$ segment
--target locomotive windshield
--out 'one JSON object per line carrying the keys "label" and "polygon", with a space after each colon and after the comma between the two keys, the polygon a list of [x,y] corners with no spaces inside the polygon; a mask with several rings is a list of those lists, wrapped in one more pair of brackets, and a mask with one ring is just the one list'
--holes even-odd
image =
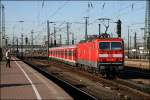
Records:
{"label": "locomotive windshield", "polygon": [[118,50],[122,49],[122,45],[121,42],[111,42],[111,50]]}
{"label": "locomotive windshield", "polygon": [[122,49],[122,43],[120,42],[100,42],[99,47],[100,49],[105,50],[118,50]]}
{"label": "locomotive windshield", "polygon": [[99,49],[106,50],[110,50],[110,42],[100,42],[99,47],[101,48]]}

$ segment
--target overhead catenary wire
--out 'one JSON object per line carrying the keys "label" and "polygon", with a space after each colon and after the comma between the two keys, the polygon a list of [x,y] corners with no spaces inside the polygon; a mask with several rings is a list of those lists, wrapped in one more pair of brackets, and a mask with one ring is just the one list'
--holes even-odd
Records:
{"label": "overhead catenary wire", "polygon": [[141,6],[143,7],[138,8],[134,11],[129,12],[121,13],[120,14],[113,17],[114,18],[118,18],[118,16],[123,17],[124,16],[132,13],[132,14],[138,11],[143,10],[145,9],[142,9],[146,7],[145,6]]}
{"label": "overhead catenary wire", "polygon": [[[65,6],[66,4],[65,3],[62,5],[59,7],[57,7],[59,8],[55,10],[57,11],[55,11],[50,15],[53,17],[57,14],[59,14],[59,12],[63,7],[63,5]],[[94,22],[89,23],[89,25],[94,25],[92,24],[98,23],[97,20],[92,21]],[[77,24],[83,24],[85,23],[79,22],[72,22],[70,23]],[[45,25],[45,22],[44,21],[42,22],[38,25],[38,27],[43,26],[43,22]],[[132,8],[131,4],[133,3],[130,4],[126,6],[127,10],[129,8]],[[125,9],[120,8],[123,10],[121,10],[121,14],[119,15],[124,16],[122,13]],[[104,8],[109,4],[110,3],[105,3]],[[63,24],[62,22],[59,26],[59,27],[63,26]],[[37,29],[42,31],[44,29],[38,28]],[[45,0],[43,0],[42,4],[44,1]],[[44,4],[43,8],[45,6]],[[124,5],[123,8],[125,8]],[[135,4],[134,3],[134,5],[135,5]],[[130,7],[128,7],[128,6],[129,6]],[[128,13],[129,13],[129,12],[128,11]],[[39,32],[39,34],[40,34],[40,33]],[[38,36],[38,35],[37,34],[37,36]]]}
{"label": "overhead catenary wire", "polygon": [[68,2],[70,0],[67,1],[62,5],[56,9],[56,11],[52,13],[49,17],[50,18],[54,17],[62,8],[63,10],[63,6],[64,8],[65,6]]}

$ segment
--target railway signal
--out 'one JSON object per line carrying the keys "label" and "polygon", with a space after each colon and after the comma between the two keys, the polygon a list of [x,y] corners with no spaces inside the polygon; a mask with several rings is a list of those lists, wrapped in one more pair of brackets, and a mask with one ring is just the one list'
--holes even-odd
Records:
{"label": "railway signal", "polygon": [[28,43],[28,37],[26,37],[25,40],[26,46]]}
{"label": "railway signal", "polygon": [[120,19],[117,21],[117,33],[118,37],[121,37],[121,23],[122,23]]}

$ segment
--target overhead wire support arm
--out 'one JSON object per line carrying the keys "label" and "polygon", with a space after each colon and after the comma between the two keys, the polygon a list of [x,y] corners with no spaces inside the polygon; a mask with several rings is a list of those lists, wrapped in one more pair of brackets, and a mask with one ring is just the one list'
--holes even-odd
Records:
{"label": "overhead wire support arm", "polygon": [[89,39],[88,38],[88,34],[87,30],[88,26],[87,28],[88,24],[88,18],[90,17],[84,17],[85,19],[85,40]]}
{"label": "overhead wire support arm", "polygon": [[49,27],[49,20],[47,20],[47,55],[49,58],[49,38],[50,34]]}
{"label": "overhead wire support arm", "polygon": [[[50,25],[48,24],[52,23],[56,23],[54,22],[50,22],[48,19],[47,22],[47,55],[49,58],[49,44],[50,40],[49,42],[50,35],[53,35],[51,34],[50,33]],[[52,40],[51,42],[51,48],[52,46]]]}
{"label": "overhead wire support arm", "polygon": [[56,27],[55,26],[56,24],[54,22],[54,46],[56,46]]}
{"label": "overhead wire support arm", "polygon": [[69,24],[71,23],[67,22],[67,45],[69,45]]}
{"label": "overhead wire support arm", "polygon": [[[102,22],[106,29],[105,32],[106,34],[109,27],[109,21],[112,19],[106,18],[100,18],[97,20],[101,21],[102,21]],[[107,25],[103,22],[107,21]]]}

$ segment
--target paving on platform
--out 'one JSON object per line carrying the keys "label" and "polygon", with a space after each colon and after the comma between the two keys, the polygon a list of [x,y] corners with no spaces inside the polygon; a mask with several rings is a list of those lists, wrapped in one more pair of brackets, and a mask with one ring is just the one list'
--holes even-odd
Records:
{"label": "paving on platform", "polygon": [[50,100],[48,99],[53,100],[72,100],[72,97],[69,95],[61,88],[38,72],[23,62],[14,57],[12,59],[16,61],[11,61],[11,68],[7,67],[6,68],[6,63],[5,61],[1,61],[0,64],[0,100],[4,100],[8,99],[11,100],[15,99],[22,100],[32,100],[30,99],[43,100],[43,99]]}

